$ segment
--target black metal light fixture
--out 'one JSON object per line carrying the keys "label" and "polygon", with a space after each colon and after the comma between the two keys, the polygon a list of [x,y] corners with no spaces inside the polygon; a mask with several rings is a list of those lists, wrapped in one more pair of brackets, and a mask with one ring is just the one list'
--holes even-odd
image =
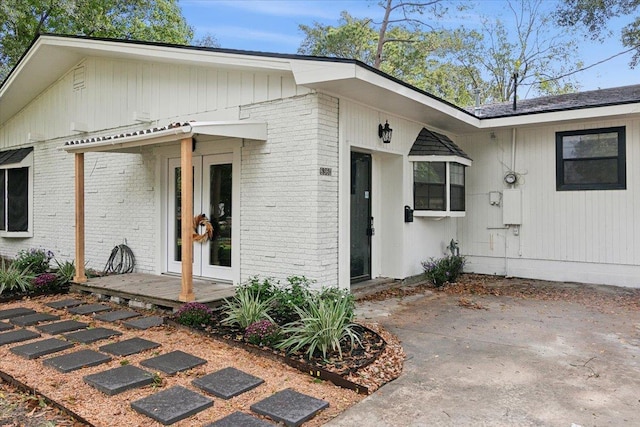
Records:
{"label": "black metal light fixture", "polygon": [[385,125],[379,124],[378,133],[379,137],[382,138],[383,143],[390,143],[391,141],[392,134],[392,130],[389,126],[388,121],[385,121]]}

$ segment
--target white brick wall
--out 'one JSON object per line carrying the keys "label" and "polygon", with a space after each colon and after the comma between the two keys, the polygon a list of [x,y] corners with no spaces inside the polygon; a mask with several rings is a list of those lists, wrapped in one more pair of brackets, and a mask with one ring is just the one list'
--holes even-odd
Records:
{"label": "white brick wall", "polygon": [[[241,204],[241,281],[253,275],[267,276],[283,279],[291,275],[303,275],[317,281],[317,287],[337,285],[338,271],[338,100],[322,94],[311,94],[303,96],[242,107],[242,114],[253,120],[268,121],[268,142],[247,142],[242,152]],[[320,167],[332,169],[332,176],[319,176]]]}
{"label": "white brick wall", "polygon": [[[140,154],[121,154],[91,153],[85,154],[85,201],[86,255],[87,267],[102,270],[114,246],[126,241],[136,257],[136,272],[154,272],[154,239],[159,227],[154,222],[156,210],[154,192],[155,158],[148,150]],[[0,239],[0,254],[13,257],[22,249],[43,248],[54,252],[56,259],[62,261],[75,259],[74,156],[58,149],[64,141],[56,140],[34,143],[33,238],[25,239],[4,238]]]}

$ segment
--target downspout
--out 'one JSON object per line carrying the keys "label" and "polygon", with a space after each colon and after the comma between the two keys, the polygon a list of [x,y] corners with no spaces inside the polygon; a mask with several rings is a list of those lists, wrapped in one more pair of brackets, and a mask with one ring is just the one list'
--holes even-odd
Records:
{"label": "downspout", "polygon": [[[516,140],[517,134],[515,126],[512,130],[511,151],[511,155],[510,170],[515,173],[516,161]],[[508,247],[507,243],[508,233],[511,228],[509,225],[507,230],[505,230],[504,243],[504,255],[505,273],[505,277],[510,277],[508,267],[508,253],[507,251]],[[515,227],[519,227],[519,225],[515,225]],[[520,254],[520,248],[519,251]]]}

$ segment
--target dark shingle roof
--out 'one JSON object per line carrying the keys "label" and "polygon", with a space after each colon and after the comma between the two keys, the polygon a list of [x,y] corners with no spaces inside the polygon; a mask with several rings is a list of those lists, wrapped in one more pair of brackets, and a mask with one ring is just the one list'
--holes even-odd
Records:
{"label": "dark shingle roof", "polygon": [[1,151],[0,154],[0,165],[10,164],[14,163],[18,163],[22,161],[27,155],[33,151],[33,147],[29,147],[27,148],[23,148],[11,150]]}
{"label": "dark shingle roof", "polygon": [[410,156],[427,156],[431,155],[448,156],[459,156],[471,160],[469,156],[450,139],[445,135],[423,128],[413,144],[409,153]]}
{"label": "dark shingle roof", "polygon": [[529,99],[517,100],[517,109],[513,111],[513,101],[496,104],[484,105],[476,109],[472,107],[466,110],[481,118],[493,118],[558,111],[598,107],[631,103],[640,102],[640,85],[633,85],[621,87],[596,90]]}

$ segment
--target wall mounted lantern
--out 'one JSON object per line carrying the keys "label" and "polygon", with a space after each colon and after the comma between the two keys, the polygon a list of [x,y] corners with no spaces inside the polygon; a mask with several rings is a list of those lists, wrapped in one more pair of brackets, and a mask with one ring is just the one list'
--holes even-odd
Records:
{"label": "wall mounted lantern", "polygon": [[379,124],[378,133],[379,137],[382,138],[383,143],[390,143],[391,141],[392,134],[392,130],[389,126],[388,121],[385,121],[385,125]]}

